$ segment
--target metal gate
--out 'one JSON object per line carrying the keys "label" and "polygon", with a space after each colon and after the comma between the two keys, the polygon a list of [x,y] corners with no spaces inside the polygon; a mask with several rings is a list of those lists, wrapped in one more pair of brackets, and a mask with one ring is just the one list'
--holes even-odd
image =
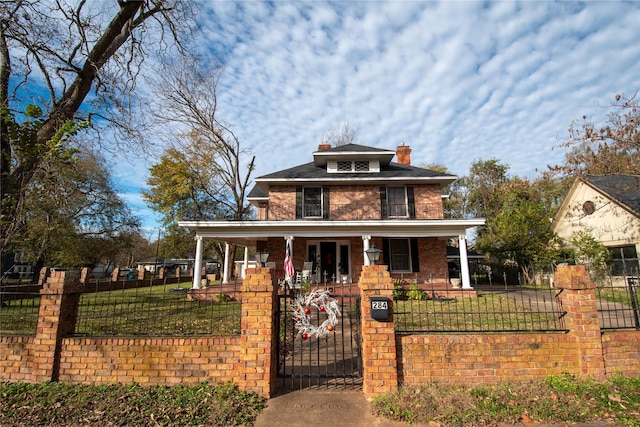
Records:
{"label": "metal gate", "polygon": [[[277,369],[278,391],[293,390],[316,387],[322,387],[338,389],[358,389],[362,387],[362,367],[360,329],[360,299],[358,286],[350,284],[332,284],[322,288],[330,290],[330,295],[339,306],[341,315],[333,331],[323,337],[304,337],[296,331],[293,316],[295,298],[301,294],[305,294],[305,290],[291,290],[280,296],[277,317],[279,337],[277,347]],[[311,324],[321,325],[328,316],[319,310],[311,310]]]}

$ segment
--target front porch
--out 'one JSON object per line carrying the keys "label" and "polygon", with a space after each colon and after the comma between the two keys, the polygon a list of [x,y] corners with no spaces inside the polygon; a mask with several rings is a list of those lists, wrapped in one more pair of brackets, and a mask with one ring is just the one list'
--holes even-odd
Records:
{"label": "front porch", "polygon": [[363,267],[370,264],[365,252],[374,246],[382,251],[382,257],[378,264],[387,265],[392,279],[410,281],[426,291],[438,292],[442,290],[456,291],[450,282],[447,260],[446,245],[448,239],[456,238],[460,249],[460,272],[461,290],[472,290],[468,263],[466,229],[484,224],[484,220],[438,220],[335,221],[306,221],[181,221],[178,225],[196,230],[196,250],[193,289],[200,289],[202,276],[202,239],[209,238],[226,242],[222,284],[231,283],[230,245],[245,246],[244,263],[248,268],[250,248],[262,253],[268,253],[267,267],[274,269],[274,276],[283,279],[282,275],[285,270],[285,252],[288,244],[291,249],[290,259],[295,270],[294,279],[299,273],[306,272],[304,280],[313,283],[358,283]]}

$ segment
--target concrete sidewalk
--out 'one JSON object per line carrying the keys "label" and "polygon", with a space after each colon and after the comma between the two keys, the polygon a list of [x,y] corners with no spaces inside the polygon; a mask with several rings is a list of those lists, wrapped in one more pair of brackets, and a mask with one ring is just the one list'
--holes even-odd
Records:
{"label": "concrete sidewalk", "polygon": [[[369,404],[361,390],[329,390],[305,389],[280,395],[268,400],[266,409],[258,416],[254,427],[324,427],[338,426],[352,427],[409,427],[408,423],[397,422],[376,417],[371,413]],[[528,423],[504,424],[499,424],[499,427],[564,427],[568,426],[583,427],[610,427],[614,425],[604,422],[597,421],[587,423],[573,424],[569,423],[549,424]],[[441,425],[436,422],[428,424],[410,424],[414,427],[436,427]]]}
{"label": "concrete sidewalk", "polygon": [[329,390],[305,389],[280,395],[268,400],[266,409],[258,417],[254,427],[296,426],[305,427],[321,426],[325,427],[336,426],[359,427],[370,427],[374,426],[387,427],[405,427],[409,424],[396,422],[377,418],[371,414],[369,404],[361,390]]}

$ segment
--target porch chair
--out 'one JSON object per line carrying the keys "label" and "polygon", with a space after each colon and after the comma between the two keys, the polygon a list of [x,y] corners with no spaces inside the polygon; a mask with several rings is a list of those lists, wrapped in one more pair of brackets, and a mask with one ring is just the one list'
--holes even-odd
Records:
{"label": "porch chair", "polygon": [[312,277],[313,277],[312,272],[313,262],[309,261],[310,262],[304,262],[301,274],[301,281],[313,282]]}

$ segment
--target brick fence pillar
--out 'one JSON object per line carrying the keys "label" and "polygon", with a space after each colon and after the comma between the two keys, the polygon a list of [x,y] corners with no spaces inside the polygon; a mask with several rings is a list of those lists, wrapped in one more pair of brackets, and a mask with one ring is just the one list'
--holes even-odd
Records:
{"label": "brick fence pillar", "polygon": [[270,397],[276,386],[276,343],[279,335],[275,329],[275,323],[277,290],[274,286],[269,268],[249,268],[242,286],[242,304],[241,337],[240,344],[242,348],[241,372],[239,374],[239,387],[246,391],[253,391],[265,397]]}
{"label": "brick fence pillar", "polygon": [[73,333],[77,316],[78,305],[82,287],[79,282],[80,276],[78,272],[53,271],[47,279],[40,292],[41,298],[37,328],[33,344],[34,350],[31,359],[32,366],[31,373],[31,381],[37,383],[58,380],[61,343],[63,338]]}
{"label": "brick fence pillar", "polygon": [[393,282],[385,265],[374,265],[370,266],[364,266],[359,281],[361,296],[361,314],[363,362],[363,391],[368,400],[381,394],[396,391],[398,387],[396,344],[393,315],[390,321],[380,321],[372,319],[370,297],[379,296],[388,298],[391,312],[393,312]]}
{"label": "brick fence pillar", "polygon": [[554,285],[561,290],[559,297],[566,312],[565,323],[576,349],[576,356],[581,375],[600,380],[605,380],[605,369],[599,317],[595,291],[596,285],[590,278],[584,265],[558,266],[554,279]]}

